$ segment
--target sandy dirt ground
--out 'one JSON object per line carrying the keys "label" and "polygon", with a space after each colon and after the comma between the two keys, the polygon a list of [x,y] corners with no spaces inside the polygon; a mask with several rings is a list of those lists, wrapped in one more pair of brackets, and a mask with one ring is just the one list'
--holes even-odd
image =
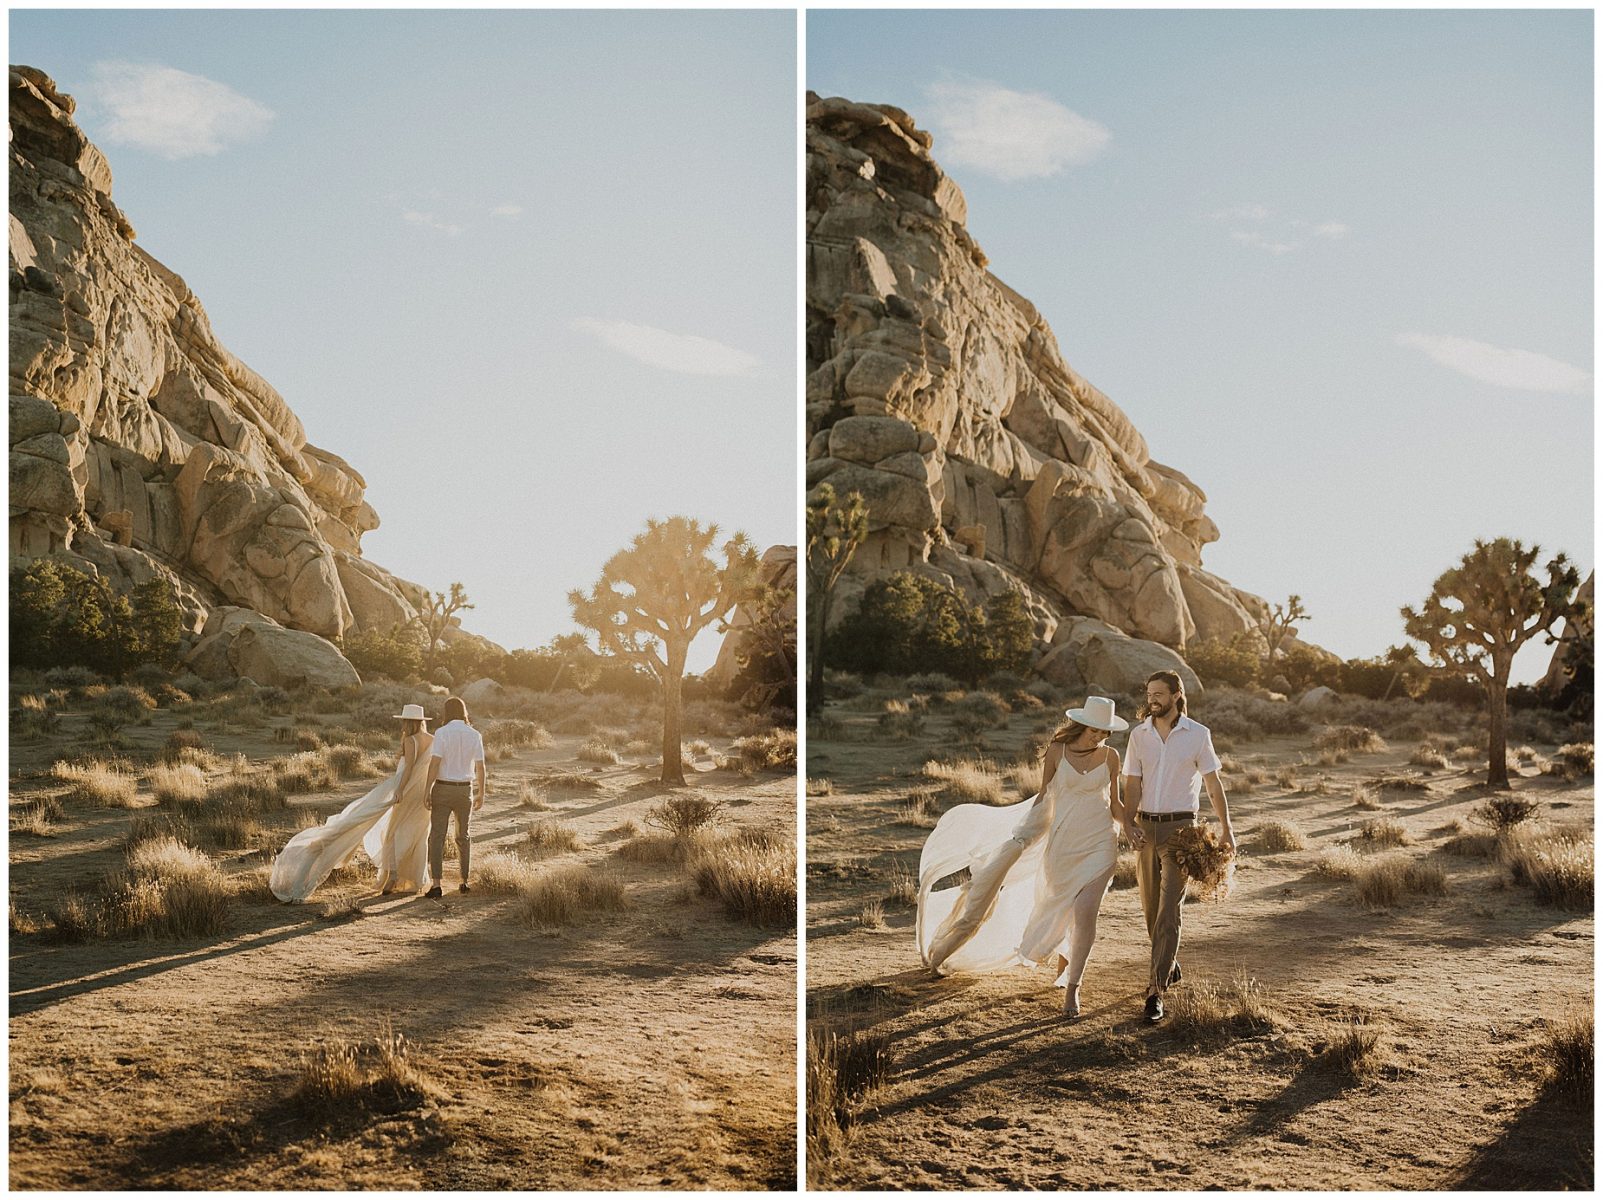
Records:
{"label": "sandy dirt ground", "polygon": [[[915,875],[925,831],[898,817],[907,795],[936,781],[919,778],[922,763],[957,744],[948,720],[933,712],[912,741],[875,741],[869,705],[850,701],[829,708],[847,732],[835,741],[808,740],[809,793],[808,806],[808,1008],[810,1028],[858,1029],[890,1039],[891,1079],[868,1097],[840,1154],[807,1168],[815,1186],[868,1189],[1446,1189],[1591,1188],[1592,1108],[1546,1090],[1540,1048],[1548,1023],[1592,999],[1593,915],[1542,907],[1493,862],[1445,855],[1438,848],[1486,793],[1460,763],[1429,773],[1427,791],[1383,791],[1384,813],[1354,807],[1353,783],[1387,774],[1421,774],[1406,762],[1414,742],[1302,772],[1304,780],[1324,779],[1322,795],[1276,785],[1238,786],[1244,773],[1313,760],[1312,733],[1237,742],[1227,759],[1238,769],[1231,806],[1243,853],[1231,899],[1186,904],[1181,958],[1188,986],[1246,975],[1257,981],[1276,1015],[1272,1028],[1200,1036],[1142,1020],[1149,947],[1134,884],[1109,892],[1082,992],[1084,1016],[1068,1023],[1046,969],[935,979],[921,968],[913,937],[913,908],[884,901],[897,868]],[[1351,885],[1314,870],[1321,849],[1356,840],[1362,821],[1390,813],[1414,839],[1405,852],[1444,868],[1449,892],[1373,912],[1357,905]],[[1355,1081],[1315,1061],[1328,1039],[1356,1012],[1380,1033],[1377,1076]],[[1592,824],[1593,782],[1526,777],[1517,790],[1545,802],[1547,820]],[[1053,726],[1049,715],[1012,715],[1008,728],[985,733],[993,759],[1010,765]],[[1271,818],[1292,822],[1307,836],[1308,849],[1270,855],[1254,845],[1254,826]],[[885,927],[866,928],[859,915],[875,899],[884,903]],[[1208,721],[1206,696],[1193,715]]]}
{"label": "sandy dirt ground", "polygon": [[[600,770],[601,790],[552,799],[552,811],[529,813],[517,805],[522,782],[558,771],[593,769],[574,762],[579,736],[492,765],[491,797],[471,826],[476,855],[517,839],[534,820],[557,820],[578,834],[579,848],[547,862],[607,865],[627,883],[628,912],[542,933],[515,920],[516,899],[486,895],[377,898],[368,874],[323,887],[308,905],[279,905],[259,886],[236,902],[231,931],[214,939],[54,944],[29,936],[10,938],[11,1187],[35,1189],[498,1189],[788,1189],[795,1180],[795,1075],[796,935],[739,924],[689,886],[679,866],[624,863],[614,853],[621,824],[637,822],[667,791],[630,762]],[[288,1102],[304,1054],[325,1043],[373,1039],[389,1021],[410,1040],[429,1080],[427,1099],[399,1113],[310,1119]],[[70,807],[54,837],[11,836],[11,912],[40,913],[70,886],[91,886],[118,865],[132,810]],[[725,802],[726,826],[794,827],[794,777],[719,771],[696,775],[688,789]],[[13,746],[12,807],[51,791],[48,745]],[[207,737],[216,750],[265,757],[286,752],[270,740],[238,735]],[[324,815],[373,786],[369,779],[293,802]],[[360,919],[320,919],[320,901],[360,896]],[[270,853],[222,853],[231,873],[261,873]],[[158,745],[172,727],[166,711],[131,736]]]}

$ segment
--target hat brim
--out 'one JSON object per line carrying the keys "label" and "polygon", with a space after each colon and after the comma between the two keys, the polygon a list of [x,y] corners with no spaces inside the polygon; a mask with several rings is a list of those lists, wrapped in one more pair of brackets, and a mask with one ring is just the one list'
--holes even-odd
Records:
{"label": "hat brim", "polygon": [[410,717],[404,714],[396,714],[391,718],[398,720],[419,720],[426,724],[430,720],[426,716],[418,717]]}
{"label": "hat brim", "polygon": [[1105,725],[1090,719],[1088,715],[1084,709],[1069,709],[1065,714],[1069,719],[1089,728],[1093,728],[1108,732],[1122,732],[1128,730],[1130,726],[1127,720],[1116,715],[1112,719],[1112,725]]}

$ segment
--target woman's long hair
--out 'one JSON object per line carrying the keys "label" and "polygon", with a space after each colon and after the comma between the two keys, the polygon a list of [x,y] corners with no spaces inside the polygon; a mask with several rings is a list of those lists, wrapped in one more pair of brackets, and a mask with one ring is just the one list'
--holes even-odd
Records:
{"label": "woman's long hair", "polygon": [[[1068,744],[1076,740],[1081,733],[1089,727],[1071,719],[1058,727],[1041,750],[1037,758],[1037,762],[1043,762],[1052,745],[1061,743],[1067,748]],[[1103,741],[1105,742],[1109,731],[1095,730],[1105,735]]]}
{"label": "woman's long hair", "polygon": [[402,723],[402,734],[401,739],[403,747],[406,739],[425,731],[425,722],[420,719],[404,719]]}

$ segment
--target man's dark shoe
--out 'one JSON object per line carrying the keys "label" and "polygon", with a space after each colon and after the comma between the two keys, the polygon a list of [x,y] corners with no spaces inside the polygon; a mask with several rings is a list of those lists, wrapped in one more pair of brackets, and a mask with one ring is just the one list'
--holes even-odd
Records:
{"label": "man's dark shoe", "polygon": [[1161,996],[1155,994],[1148,997],[1145,1004],[1145,1017],[1148,1022],[1155,1023],[1162,1020],[1164,1016],[1164,1009]]}
{"label": "man's dark shoe", "polygon": [[468,883],[464,882],[459,884],[459,892],[465,894],[469,893],[471,889]]}
{"label": "man's dark shoe", "polygon": [[1167,985],[1172,986],[1180,982],[1183,978],[1180,965],[1177,960],[1174,964]]}
{"label": "man's dark shoe", "polygon": [[425,898],[440,898],[443,894],[442,889],[438,884],[430,888],[425,894]]}

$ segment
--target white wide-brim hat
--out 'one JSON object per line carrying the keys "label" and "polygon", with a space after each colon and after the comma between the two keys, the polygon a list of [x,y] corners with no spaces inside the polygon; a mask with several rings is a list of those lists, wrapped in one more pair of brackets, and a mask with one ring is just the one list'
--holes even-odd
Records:
{"label": "white wide-brim hat", "polygon": [[401,713],[396,715],[393,719],[404,720],[417,720],[427,722],[423,707],[419,704],[405,704]]}
{"label": "white wide-brim hat", "polygon": [[1110,732],[1122,732],[1129,728],[1128,721],[1116,715],[1114,702],[1106,697],[1092,695],[1087,697],[1083,707],[1065,710],[1067,718],[1084,726]]}

